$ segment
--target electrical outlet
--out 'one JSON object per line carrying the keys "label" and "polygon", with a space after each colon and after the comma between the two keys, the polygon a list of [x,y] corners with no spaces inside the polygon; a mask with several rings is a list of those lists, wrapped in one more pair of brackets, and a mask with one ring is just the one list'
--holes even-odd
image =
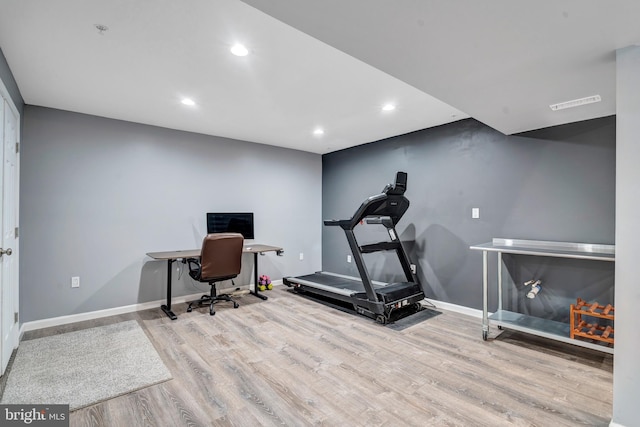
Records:
{"label": "electrical outlet", "polygon": [[74,288],[79,288],[80,286],[80,278],[77,276],[75,276],[71,278],[71,287]]}
{"label": "electrical outlet", "polygon": [[480,215],[480,213],[479,208],[472,208],[472,219],[479,219]]}
{"label": "electrical outlet", "polygon": [[304,258],[304,255],[301,251],[299,254],[299,259],[301,262]]}
{"label": "electrical outlet", "polygon": [[411,264],[410,267],[412,273],[415,274],[416,274],[416,266],[415,264]]}
{"label": "electrical outlet", "polygon": [[351,263],[352,262],[352,258],[351,255],[347,255],[347,263]]}

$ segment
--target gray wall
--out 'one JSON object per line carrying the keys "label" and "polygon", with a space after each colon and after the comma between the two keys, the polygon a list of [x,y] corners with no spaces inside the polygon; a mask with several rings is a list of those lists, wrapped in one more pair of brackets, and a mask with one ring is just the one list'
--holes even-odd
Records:
{"label": "gray wall", "polygon": [[23,115],[24,105],[24,101],[16,83],[13,75],[11,71],[4,55],[0,48],[0,79],[5,86],[14,103],[19,111],[21,118]]}
{"label": "gray wall", "polygon": [[[469,250],[470,245],[486,242],[496,237],[612,244],[614,240],[615,151],[615,117],[609,117],[512,136],[506,136],[472,119],[400,136],[323,156],[323,218],[349,218],[365,198],[380,191],[385,184],[392,181],[397,170],[408,171],[408,196],[411,206],[397,227],[411,258],[418,266],[418,274],[429,298],[474,308],[481,308],[481,253]],[[514,281],[522,281],[535,277],[544,280],[543,292],[533,301],[524,301],[524,289],[518,289],[514,300],[522,311],[557,319],[568,318],[568,304],[578,296],[612,302],[613,267],[612,263],[596,262],[577,264],[573,261],[520,256],[504,259]],[[323,231],[323,270],[358,276],[355,265],[345,262],[349,250],[341,230],[327,227]],[[390,281],[399,278],[394,256],[366,255],[369,268],[379,280]],[[378,240],[386,236],[365,225],[356,232],[363,241]],[[472,207],[480,207],[480,219],[471,219]]]}
{"label": "gray wall", "polygon": [[[239,141],[201,135],[27,105],[21,164],[21,226],[20,317],[23,322],[165,299],[166,263],[145,257],[146,252],[198,248],[206,232],[205,213],[209,211],[254,211],[256,242],[285,247],[285,256],[277,257],[273,253],[260,257],[260,272],[278,280],[284,275],[305,273],[319,269],[321,264],[321,156],[313,154]],[[174,296],[198,293],[209,286],[195,283],[185,273],[174,272]],[[247,283],[251,276],[252,256],[246,255],[240,282]],[[70,288],[71,276],[80,276],[81,288]],[[304,261],[299,260],[299,252],[304,252]]]}

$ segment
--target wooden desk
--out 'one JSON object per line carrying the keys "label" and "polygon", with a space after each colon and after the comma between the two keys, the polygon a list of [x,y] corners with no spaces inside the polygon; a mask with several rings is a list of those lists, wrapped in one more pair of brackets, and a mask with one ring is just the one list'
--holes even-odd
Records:
{"label": "wooden desk", "polygon": [[[172,265],[176,260],[191,258],[200,258],[201,249],[191,249],[189,250],[184,250],[160,252],[152,252],[145,254],[156,260],[167,260],[167,298],[166,305],[161,305],[161,309],[173,320],[178,319],[171,309]],[[260,293],[258,285],[259,280],[258,275],[258,255],[263,255],[267,252],[275,252],[280,256],[283,252],[283,248],[274,246],[259,244],[246,244],[243,248],[244,253],[254,253],[254,289],[249,291],[251,294],[265,300],[269,298]]]}

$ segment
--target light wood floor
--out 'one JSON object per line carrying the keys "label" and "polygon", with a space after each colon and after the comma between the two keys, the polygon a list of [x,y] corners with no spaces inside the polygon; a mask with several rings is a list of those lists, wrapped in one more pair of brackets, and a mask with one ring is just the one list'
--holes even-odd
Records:
{"label": "light wood floor", "polygon": [[234,311],[228,303],[217,305],[217,315],[210,317],[206,307],[187,314],[183,303],[174,307],[179,319],[171,321],[158,309],[29,332],[26,339],[132,319],[139,321],[174,377],[169,381],[73,412],[70,417],[70,426],[261,426],[265,425],[388,426],[571,426],[584,425],[607,426],[611,418],[612,395],[612,356],[572,346],[505,331],[497,338],[482,341],[480,320],[451,312],[446,312],[402,331],[393,330],[364,317],[345,313],[287,292],[286,287],[276,287],[265,302],[248,295],[238,299],[242,306]]}

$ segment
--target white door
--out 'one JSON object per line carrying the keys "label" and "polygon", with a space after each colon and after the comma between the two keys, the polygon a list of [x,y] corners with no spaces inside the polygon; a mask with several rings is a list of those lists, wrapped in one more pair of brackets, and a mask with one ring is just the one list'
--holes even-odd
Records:
{"label": "white door", "polygon": [[1,354],[0,375],[4,373],[13,350],[17,347],[19,336],[18,309],[18,197],[19,160],[18,153],[19,130],[18,126],[19,120],[18,112],[8,96],[4,86],[0,81],[0,118],[2,118],[0,125],[0,134],[2,141],[0,160],[2,167],[0,174],[0,186],[2,193],[0,212],[0,319],[1,338],[0,343]]}

